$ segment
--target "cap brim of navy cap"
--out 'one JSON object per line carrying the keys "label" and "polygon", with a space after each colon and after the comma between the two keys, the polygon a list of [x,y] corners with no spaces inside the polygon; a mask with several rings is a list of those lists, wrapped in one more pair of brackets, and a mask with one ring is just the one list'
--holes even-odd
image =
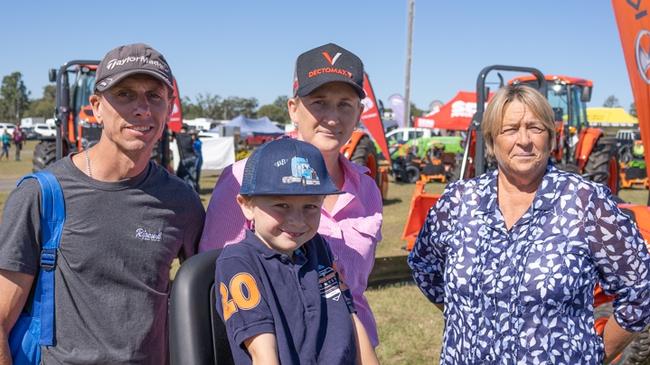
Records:
{"label": "cap brim of navy cap", "polygon": [[366,97],[365,90],[356,83],[348,78],[343,77],[337,78],[339,77],[323,82],[317,82],[305,84],[300,86],[296,92],[296,96],[304,97],[310,94],[317,89],[322,86],[329,83],[338,82],[342,82],[348,84],[353,87],[361,99],[363,99]]}
{"label": "cap brim of navy cap", "polygon": [[338,190],[334,190],[326,192],[310,193],[290,191],[281,191],[265,192],[263,191],[251,192],[240,190],[239,194],[245,196],[304,196],[327,195],[338,195],[346,192],[336,189]]}
{"label": "cap brim of navy cap", "polygon": [[95,90],[102,92],[107,90],[114,86],[121,81],[130,76],[138,74],[142,74],[151,76],[161,81],[165,85],[172,89],[173,89],[173,86],[167,78],[160,73],[152,70],[145,70],[139,69],[137,70],[128,70],[121,73],[112,77],[112,81],[105,86],[100,86],[101,82],[95,84]]}

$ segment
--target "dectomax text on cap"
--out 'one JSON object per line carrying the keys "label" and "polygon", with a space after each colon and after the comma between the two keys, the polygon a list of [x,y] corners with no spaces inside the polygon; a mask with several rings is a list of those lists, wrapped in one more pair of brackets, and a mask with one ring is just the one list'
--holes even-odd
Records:
{"label": "dectomax text on cap", "polygon": [[364,70],[362,61],[353,53],[333,43],[330,43],[310,50],[298,56],[294,76],[294,95],[299,96],[306,96],[322,85],[332,82],[343,82],[348,84],[353,87],[361,99],[365,98],[365,93],[363,87]]}

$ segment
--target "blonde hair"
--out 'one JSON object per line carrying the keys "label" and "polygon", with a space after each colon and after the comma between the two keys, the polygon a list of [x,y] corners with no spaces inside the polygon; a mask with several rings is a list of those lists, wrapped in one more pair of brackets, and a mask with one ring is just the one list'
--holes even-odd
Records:
{"label": "blonde hair", "polygon": [[494,141],[496,137],[500,132],[507,107],[514,101],[518,101],[524,105],[534,116],[538,118],[548,133],[550,150],[554,150],[556,135],[554,117],[554,113],[546,98],[539,92],[535,89],[525,85],[518,84],[514,85],[507,85],[498,90],[492,99],[489,103],[483,116],[481,127],[487,150],[488,156],[494,157]]}

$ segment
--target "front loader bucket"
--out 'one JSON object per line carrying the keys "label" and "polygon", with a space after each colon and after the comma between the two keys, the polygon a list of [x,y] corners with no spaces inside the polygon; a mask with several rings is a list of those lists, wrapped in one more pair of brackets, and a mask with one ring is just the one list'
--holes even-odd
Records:
{"label": "front loader bucket", "polygon": [[411,202],[409,213],[402,237],[407,243],[406,249],[410,251],[412,250],[416,239],[424,223],[426,217],[431,207],[436,203],[440,196],[441,195],[426,193],[424,190],[426,183],[423,181],[417,181]]}

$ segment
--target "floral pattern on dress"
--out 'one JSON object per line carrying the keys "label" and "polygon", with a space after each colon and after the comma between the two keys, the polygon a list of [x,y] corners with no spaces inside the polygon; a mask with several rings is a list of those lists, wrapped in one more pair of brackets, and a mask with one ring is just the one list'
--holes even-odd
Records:
{"label": "floral pattern on dress", "polygon": [[604,355],[603,341],[594,330],[593,304],[595,283],[599,282],[606,293],[617,295],[614,305],[614,317],[625,330],[642,332],[650,322],[650,255],[635,223],[617,207],[608,188],[549,165],[531,206],[509,231],[497,203],[497,170],[476,178],[451,184],[429,213],[408,260],[416,283],[431,302],[444,304],[445,329],[440,364],[602,364]]}

